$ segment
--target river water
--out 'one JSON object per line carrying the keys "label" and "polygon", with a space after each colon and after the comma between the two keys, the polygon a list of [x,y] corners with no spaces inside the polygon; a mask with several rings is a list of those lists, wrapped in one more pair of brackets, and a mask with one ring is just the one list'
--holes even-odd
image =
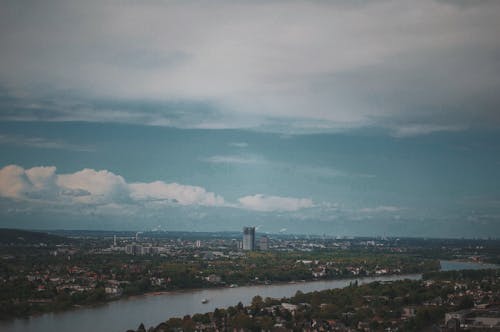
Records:
{"label": "river water", "polygon": [[[187,314],[202,313],[225,307],[235,305],[239,302],[249,304],[254,296],[279,298],[292,296],[299,290],[305,293],[309,292],[335,288],[342,288],[347,286],[352,282],[357,281],[361,284],[376,281],[392,281],[404,279],[418,280],[422,277],[419,273],[410,275],[402,275],[322,281],[304,282],[297,283],[212,289],[188,291],[171,292],[159,295],[149,295],[139,296],[123,299],[97,306],[56,313],[51,313],[24,319],[17,319],[0,323],[0,332],[48,332],[61,331],[84,332],[123,332],[129,329],[135,329],[142,321],[147,327],[155,325],[172,317],[181,317]],[[497,267],[492,265],[451,261],[441,261],[442,270],[478,269]],[[210,300],[207,304],[200,303],[204,299]]]}
{"label": "river water", "polygon": [[484,269],[494,269],[498,268],[498,266],[493,264],[477,263],[472,262],[452,261],[448,261],[442,260],[441,262],[440,260],[441,267],[441,271],[461,270],[465,270],[467,269],[471,270]]}

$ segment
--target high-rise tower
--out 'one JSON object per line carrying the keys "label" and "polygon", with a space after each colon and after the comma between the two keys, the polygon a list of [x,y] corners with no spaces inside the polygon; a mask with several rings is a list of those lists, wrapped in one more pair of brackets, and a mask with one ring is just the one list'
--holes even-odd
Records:
{"label": "high-rise tower", "polygon": [[243,247],[242,245],[243,250],[247,250],[251,251],[255,250],[255,227],[244,227],[243,230]]}

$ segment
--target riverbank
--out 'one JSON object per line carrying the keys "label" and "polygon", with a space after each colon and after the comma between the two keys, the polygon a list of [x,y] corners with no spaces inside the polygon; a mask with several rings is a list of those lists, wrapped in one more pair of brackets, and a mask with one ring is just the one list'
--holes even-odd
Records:
{"label": "riverbank", "polygon": [[[3,321],[8,322],[17,319],[27,319],[34,318],[49,314],[60,314],[66,312],[70,312],[87,309],[92,309],[102,307],[114,302],[121,301],[128,301],[139,300],[145,297],[154,297],[199,292],[209,290],[219,290],[228,289],[231,287],[219,285],[210,287],[198,288],[190,288],[147,292],[139,294],[110,298],[104,301],[97,302],[83,305],[79,304],[73,305],[60,309],[36,312],[28,315],[17,317],[12,317]],[[400,277],[405,275],[410,276],[414,276],[418,274],[388,274],[380,276],[369,276],[346,278],[318,279],[305,280],[285,281],[281,282],[275,281],[269,285],[264,282],[254,283],[248,283],[237,288],[246,287],[278,286],[297,285],[308,283],[320,282],[331,282],[347,280],[351,280],[368,279],[378,277],[389,278]],[[468,269],[478,269],[497,268],[497,266],[490,264],[459,260],[442,260],[440,263],[441,271]]]}
{"label": "riverbank", "polygon": [[[97,289],[90,291],[93,293],[99,293],[101,296],[95,296],[82,293],[89,299],[82,303],[71,303],[69,300],[71,297],[64,293],[66,300],[62,301],[59,296],[48,302],[27,304],[23,309],[17,312],[22,313],[10,316],[0,316],[0,321],[7,321],[15,319],[27,319],[47,314],[58,314],[67,311],[81,310],[87,308],[92,308],[102,306],[113,302],[125,300],[131,300],[147,296],[157,296],[187,292],[193,292],[206,290],[232,288],[230,286],[219,284],[208,284],[203,287],[197,287],[175,288],[167,290],[157,290],[149,291],[127,295],[116,296],[110,297],[105,295],[104,288]],[[253,287],[273,285],[284,285],[298,283],[303,283],[319,281],[330,281],[343,280],[347,278],[367,278],[379,276],[395,276],[402,275],[402,273],[387,273],[385,274],[374,274],[362,276],[357,275],[345,276],[344,275],[331,278],[313,278],[305,280],[299,280],[281,281],[277,280],[253,281],[249,282],[239,287]],[[80,295],[77,291],[75,295]]]}
{"label": "riverbank", "polygon": [[[446,324],[445,313],[453,312],[477,306],[481,308],[480,312],[484,314],[486,308],[499,322],[497,299],[500,295],[500,271],[490,269],[435,272],[435,278],[420,280],[399,280],[388,283],[383,282],[355,284],[344,288],[310,292],[298,292],[292,297],[274,299],[257,296],[253,298],[250,305],[233,305],[226,308],[219,308],[210,312],[171,318],[151,327],[153,331],[188,330],[204,331],[225,330],[269,330],[276,326],[282,327],[289,331],[298,329],[303,330],[351,330],[368,329],[373,330],[422,331],[429,327]],[[136,332],[145,331],[142,325]],[[463,292],[463,287],[469,289],[467,293]]]}
{"label": "riverbank", "polygon": [[[310,292],[345,287],[354,282],[360,284],[378,281],[391,281],[403,279],[420,280],[421,274],[408,275],[362,278],[355,278],[338,280],[305,282],[268,285],[217,288],[192,291],[183,290],[156,296],[146,295],[136,296],[132,298],[125,298],[102,305],[84,308],[57,313],[50,313],[24,319],[17,319],[7,322],[0,322],[0,331],[5,332],[44,332],[61,331],[84,332],[88,331],[101,332],[107,332],[111,331],[122,332],[133,326],[137,326],[141,322],[149,326],[153,326],[171,317],[182,317],[187,314],[191,315],[201,312],[209,312],[219,308],[224,308],[236,304],[240,301],[245,305],[249,304],[254,296],[259,294],[265,297],[283,298],[295,295],[297,291]],[[210,300],[206,305],[200,302],[205,298]]]}
{"label": "riverbank", "polygon": [[427,257],[418,252],[394,252],[388,248],[370,248],[358,247],[347,250],[285,251],[246,252],[228,251],[220,257],[220,252],[196,249],[172,243],[178,254],[165,256],[155,255],[137,255],[133,256],[114,252],[103,254],[92,250],[73,255],[70,260],[61,255],[53,256],[50,251],[40,252],[38,248],[33,248],[23,255],[16,255],[13,248],[9,248],[11,254],[0,277],[0,319],[16,317],[26,317],[32,314],[74,309],[83,306],[96,305],[121,298],[165,291],[194,290],[234,284],[258,285],[270,280],[275,283],[296,280],[330,279],[334,280],[365,275],[384,275],[406,273],[416,273],[439,269],[439,262],[431,256]]}
{"label": "riverbank", "polygon": [[[369,278],[354,278],[324,281],[301,282],[293,284],[286,283],[269,285],[242,286],[235,288],[228,287],[205,289],[168,291],[163,294],[154,296],[155,292],[121,299],[101,305],[58,313],[49,313],[25,319],[17,319],[7,322],[0,322],[0,329],[4,332],[51,332],[55,330],[62,331],[85,332],[91,330],[97,332],[122,332],[143,322],[146,326],[155,326],[161,322],[172,317],[181,317],[185,315],[212,311],[216,308],[223,308],[236,305],[239,300],[245,305],[249,304],[254,296],[259,294],[263,297],[273,297],[278,298],[294,296],[299,289],[302,293],[345,287],[355,282],[359,284],[377,281],[392,281],[404,279],[419,280],[422,274],[413,274],[411,275],[389,276]],[[200,303],[203,298],[210,299],[207,304]],[[453,262],[452,267],[458,269],[462,267]],[[441,261],[441,267],[449,261]],[[477,268],[484,267],[478,263]]]}
{"label": "riverbank", "polygon": [[[421,278],[421,274],[410,274],[408,275],[396,275],[379,277],[355,278],[290,283],[275,283],[271,285],[264,285],[242,286],[234,288],[226,287],[211,288],[207,289],[166,291],[161,294],[154,292],[122,298],[102,304],[94,305],[67,311],[47,313],[26,318],[0,322],[0,330],[4,332],[42,332],[63,331],[84,332],[88,331],[103,332],[115,331],[122,332],[142,322],[148,326],[154,326],[171,317],[182,317],[187,314],[192,315],[196,313],[213,311],[217,308],[223,308],[236,305],[239,300],[245,305],[249,304],[255,295],[278,298],[294,296],[297,291],[308,292],[345,287],[355,282],[359,284],[377,281],[392,281],[404,279],[416,280]],[[206,304],[202,304],[201,300],[206,298],[210,301]],[[455,263],[454,268],[461,269]],[[478,268],[484,267],[478,264]]]}

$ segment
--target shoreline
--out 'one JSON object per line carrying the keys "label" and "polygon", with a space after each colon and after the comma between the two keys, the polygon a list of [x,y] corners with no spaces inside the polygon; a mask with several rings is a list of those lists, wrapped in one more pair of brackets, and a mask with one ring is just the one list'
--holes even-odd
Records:
{"label": "shoreline", "polygon": [[[120,330],[126,330],[140,321],[152,326],[170,317],[177,317],[186,314],[203,313],[211,311],[215,308],[224,308],[235,305],[239,301],[247,305],[255,295],[259,295],[263,297],[280,298],[282,293],[292,295],[299,290],[304,292],[309,291],[328,289],[340,289],[348,287],[350,283],[368,284],[373,282],[388,283],[403,279],[418,280],[422,278],[422,273],[409,273],[401,274],[394,274],[341,278],[287,282],[276,282],[269,285],[262,283],[242,285],[233,289],[226,285],[216,287],[154,291],[112,299],[104,302],[87,305],[78,305],[62,310],[44,312],[22,317],[11,317],[0,320],[0,330],[3,326],[9,331],[23,331],[27,329],[35,332],[40,324],[47,326],[59,326],[65,331],[73,319],[77,317],[95,317],[96,322],[102,322],[109,319],[109,314],[116,318],[122,315],[123,310],[127,311],[134,307],[134,312],[143,308],[150,311],[153,316],[147,317],[131,315],[129,323],[122,326]],[[191,309],[177,307],[180,300],[187,301],[184,306],[188,303]],[[441,260],[442,264],[464,263],[454,260]],[[210,302],[206,306],[200,302],[204,298],[209,298]],[[475,267],[479,269],[490,267],[477,263]],[[169,310],[163,309],[157,309],[158,305],[162,306],[166,305]],[[460,271],[461,265],[449,266]],[[92,328],[86,327],[78,330],[83,332]],[[234,294],[246,294],[242,297]],[[119,320],[128,320],[125,316]]]}
{"label": "shoreline", "polygon": [[[27,320],[45,315],[55,314],[99,307],[118,301],[123,301],[134,300],[142,298],[167,295],[172,294],[178,294],[203,291],[207,290],[228,289],[232,287],[226,286],[213,286],[215,287],[197,288],[189,288],[173,290],[158,291],[144,292],[146,293],[117,297],[101,302],[90,304],[76,304],[64,309],[54,310],[43,312],[38,312],[25,316],[10,317],[4,319],[0,319],[0,322],[11,322],[17,320]],[[365,276],[359,276],[325,279],[285,281],[273,282],[270,284],[264,284],[264,283],[240,285],[236,288],[265,286],[282,286],[292,284],[301,284],[319,282],[326,282],[348,280],[358,280],[372,278],[387,278],[399,276],[422,276],[424,272],[418,272],[416,273],[406,273]]]}
{"label": "shoreline", "polygon": [[[269,284],[260,283],[258,284],[253,284],[239,285],[233,288],[257,287],[260,286],[281,286],[295,284],[301,284],[319,282],[329,282],[333,281],[354,280],[358,280],[372,278],[384,278],[399,276],[414,276],[418,275],[422,276],[425,272],[418,272],[414,273],[408,273],[390,274],[367,276],[358,276],[337,278],[325,279],[302,280],[273,282]],[[232,288],[228,286],[214,286],[216,287],[200,288],[189,288],[176,290],[164,291],[152,292],[148,292],[141,294],[135,295],[131,295],[127,297],[118,298],[115,300],[124,300],[137,298],[144,297],[155,296],[159,296],[171,294],[178,294],[208,290],[225,289]],[[437,270],[438,272],[441,270]]]}
{"label": "shoreline", "polygon": [[[65,312],[76,311],[80,309],[88,309],[103,306],[116,301],[125,301],[143,298],[144,297],[151,297],[172,294],[178,294],[208,290],[225,289],[230,287],[226,285],[196,288],[191,288],[168,290],[152,291],[139,294],[130,295],[113,298],[100,302],[89,304],[76,304],[64,309],[46,311],[44,312],[37,312],[24,316],[17,316],[0,319],[0,322],[6,322],[13,321],[18,319],[23,320],[27,320],[45,315],[56,314]],[[443,271],[441,267],[441,262],[451,262],[471,264],[485,266],[485,269],[489,269],[500,268],[500,265],[488,263],[466,260],[440,260],[440,268],[437,270],[412,273],[405,273],[378,275],[366,276],[354,276],[338,278],[307,280],[281,281],[271,282],[271,284],[259,283],[240,285],[236,288],[247,287],[270,286],[281,286],[289,284],[298,284],[318,282],[323,282],[349,280],[357,280],[370,278],[404,276],[412,276],[419,275],[422,277],[425,272],[438,272]]]}

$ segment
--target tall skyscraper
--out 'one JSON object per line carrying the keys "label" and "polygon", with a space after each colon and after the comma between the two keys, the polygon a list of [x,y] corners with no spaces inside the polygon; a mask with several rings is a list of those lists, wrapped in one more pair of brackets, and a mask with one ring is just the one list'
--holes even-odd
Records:
{"label": "tall skyscraper", "polygon": [[243,230],[243,250],[247,250],[251,251],[255,250],[255,227],[244,227]]}

